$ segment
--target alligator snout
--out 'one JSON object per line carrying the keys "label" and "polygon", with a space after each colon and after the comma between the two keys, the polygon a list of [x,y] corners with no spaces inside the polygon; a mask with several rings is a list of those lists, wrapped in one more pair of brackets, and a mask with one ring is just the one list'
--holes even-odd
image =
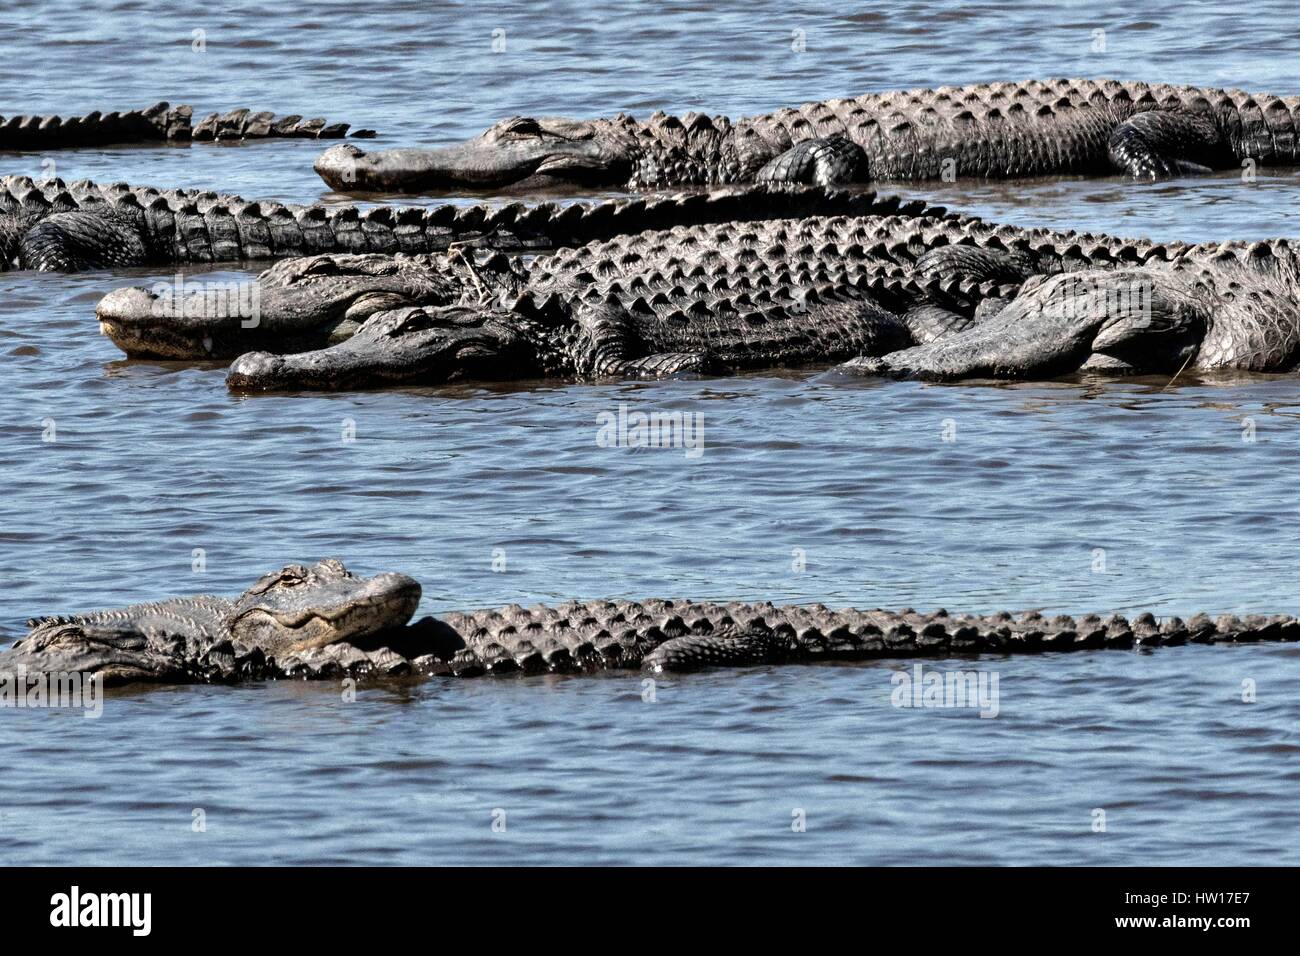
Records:
{"label": "alligator snout", "polygon": [[265,388],[276,379],[284,363],[283,358],[266,352],[253,352],[240,356],[231,366],[227,375],[227,386],[232,389],[254,389]]}
{"label": "alligator snout", "polygon": [[189,315],[184,308],[173,308],[173,303],[144,287],[127,287],[113,290],[102,298],[95,308],[101,334],[111,339],[123,352],[132,357],[201,358],[213,356],[215,324]]}

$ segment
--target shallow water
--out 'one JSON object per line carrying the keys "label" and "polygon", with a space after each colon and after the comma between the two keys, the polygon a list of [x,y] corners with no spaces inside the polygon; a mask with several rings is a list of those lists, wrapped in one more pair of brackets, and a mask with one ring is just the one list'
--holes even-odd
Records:
{"label": "shallow water", "polygon": [[[850,380],[824,370],[703,381],[231,398],[220,369],[123,362],[93,321],[94,302],[111,287],[165,275],[0,276],[0,468],[0,638],[19,637],[25,617],[200,591],[237,592],[270,567],[337,554],[358,570],[403,569],[425,584],[423,612],[574,597],[666,595],[972,610],[1294,612],[1300,397],[1294,376],[944,387]],[[345,704],[336,685],[169,689],[112,694],[99,721],[59,712],[0,711],[0,743],[13,771],[0,777],[0,862],[646,862],[1295,863],[1298,648],[1243,646],[925,663],[999,676],[999,712],[891,707],[892,675],[912,662],[732,671],[657,681],[650,704],[640,675],[414,683],[367,689]],[[508,114],[707,109],[735,114],[868,89],[1078,73],[1300,92],[1292,18],[1281,3],[1200,15],[1190,31],[1182,4],[1123,4],[980,6],[900,4],[827,17],[788,2],[748,4],[733,14],[702,3],[603,9],[555,4],[435,5],[316,5],[310,16],[239,3],[218,12],[195,6],[16,4],[0,26],[0,113],[126,108],[166,98],[206,110],[248,105],[378,127],[382,145],[461,138]],[[1198,241],[1293,233],[1296,174],[1282,170],[1245,185],[1233,174],[1152,186],[1109,180],[935,186],[904,191],[1003,220]],[[123,148],[54,154],[59,176],[208,187],[306,202],[327,194],[309,167],[320,146],[289,141],[244,147]],[[599,448],[597,417],[620,408],[702,414],[704,450]],[[42,155],[3,156],[0,172],[42,173]],[[206,30],[207,53],[191,52],[192,29]],[[1107,29],[1107,53],[1091,52],[1095,28]],[[789,49],[795,29],[806,31],[807,53]],[[506,52],[490,50],[496,28],[506,30]]]}

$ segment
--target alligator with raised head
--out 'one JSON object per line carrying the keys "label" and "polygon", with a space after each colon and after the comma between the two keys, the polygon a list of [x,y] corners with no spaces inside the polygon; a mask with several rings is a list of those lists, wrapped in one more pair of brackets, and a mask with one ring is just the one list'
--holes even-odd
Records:
{"label": "alligator with raised head", "polygon": [[612,119],[508,118],[465,143],[439,149],[406,148],[367,153],[352,145],[334,146],[317,159],[315,170],[335,190],[381,192],[546,187],[565,184],[645,189],[772,180],[823,184],[950,177],[1005,178],[1042,175],[1125,173],[1144,180],[1239,166],[1248,160],[1263,165],[1293,165],[1300,156],[1300,97],[1249,93],[1239,90],[1123,81],[1062,79],[880,93],[819,102],[736,120],[691,113],[679,118],[657,113],[644,123],[622,114]]}
{"label": "alligator with raised head", "polygon": [[[329,123],[323,118],[306,119],[298,114],[279,116],[270,112],[256,112],[245,108],[210,114],[194,124],[192,107],[187,105],[172,106],[164,101],[143,109],[104,112],[96,111],[82,116],[24,115],[0,116],[0,151],[37,151],[94,146],[156,142],[241,141],[284,138],[338,139],[346,136],[350,127],[348,123]],[[374,137],[374,130],[355,130],[353,138]]]}
{"label": "alligator with raised head", "polygon": [[264,679],[556,673],[588,673],[639,668],[652,672],[692,671],[709,667],[898,658],[1299,640],[1300,621],[1287,615],[1156,620],[1152,617],[1044,616],[1038,613],[977,615],[827,608],[823,605],[777,606],[767,603],[711,603],[677,599],[576,601],[553,606],[511,606],[424,618],[406,627],[421,597],[418,583],[401,573],[355,578],[334,559],[309,567],[292,565],[263,577],[234,601],[204,596],[33,621],[30,634],[0,656],[0,677],[80,672],[101,675],[105,682],[229,682]]}
{"label": "alligator with raised head", "polygon": [[208,595],[172,599],[111,610],[30,620],[30,634],[8,651],[0,652],[0,673],[22,666],[30,672],[74,671],[100,674],[108,682],[152,681],[182,682],[230,679],[244,673],[257,676],[266,657],[288,660],[294,655],[341,641],[363,641],[407,625],[419,604],[420,584],[403,574],[385,573],[368,578],[354,576],[338,560],[328,559],[311,566],[291,565],[265,575],[234,600]]}
{"label": "alligator with raised head", "polygon": [[359,209],[355,205],[316,204],[303,206],[204,191],[52,180],[35,183],[25,176],[0,178],[0,271],[12,265],[47,271],[78,271],[92,268],[258,261],[329,252],[367,253],[430,252],[461,243],[514,251],[539,251],[642,230],[689,224],[859,212],[872,207],[872,200],[849,193],[779,187],[565,204],[442,205]]}
{"label": "alligator with raised head", "polygon": [[1300,260],[1289,240],[1208,245],[1168,262],[1151,263],[1139,269],[1092,270],[1032,279],[1006,307],[986,321],[937,340],[878,357],[860,357],[846,364],[844,370],[858,374],[945,381],[975,378],[1045,378],[1082,371],[1109,374],[1208,372],[1219,370],[1283,372],[1300,366]]}

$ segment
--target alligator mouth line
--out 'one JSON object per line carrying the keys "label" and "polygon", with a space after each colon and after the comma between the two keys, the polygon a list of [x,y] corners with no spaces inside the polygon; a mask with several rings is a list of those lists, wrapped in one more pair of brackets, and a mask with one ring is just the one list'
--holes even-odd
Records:
{"label": "alligator mouth line", "polygon": [[[419,594],[412,589],[401,588],[389,593],[372,595],[357,599],[334,611],[308,611],[289,616],[270,613],[269,617],[279,626],[289,631],[305,635],[300,638],[291,640],[289,647],[290,652],[305,650],[355,638],[365,627],[353,628],[349,624],[359,618],[366,620],[373,618],[395,620],[404,613],[403,625],[414,613],[419,601]],[[322,626],[325,630],[325,636],[309,632]]]}

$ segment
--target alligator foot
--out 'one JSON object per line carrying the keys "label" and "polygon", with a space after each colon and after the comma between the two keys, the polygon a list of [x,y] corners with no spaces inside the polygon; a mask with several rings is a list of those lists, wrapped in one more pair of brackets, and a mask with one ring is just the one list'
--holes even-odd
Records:
{"label": "alligator foot", "polygon": [[909,310],[901,317],[916,345],[926,345],[937,340],[960,333],[973,325],[973,319],[954,310],[932,302],[922,302]]}
{"label": "alligator foot", "polygon": [[701,375],[712,374],[717,371],[716,365],[705,352],[669,352],[655,354],[632,360],[620,365],[617,370],[618,375],[629,378],[658,379],[675,376],[696,374]]}
{"label": "alligator foot", "polygon": [[801,183],[827,186],[863,181],[867,178],[867,156],[862,148],[842,135],[804,140],[770,161],[757,173],[756,182]]}
{"label": "alligator foot", "polygon": [[729,634],[687,635],[668,640],[656,647],[643,661],[643,669],[655,673],[694,671],[712,667],[750,666],[787,660],[794,654],[793,644],[788,638],[768,630],[759,628],[750,628],[743,631]]}
{"label": "alligator foot", "polygon": [[1109,159],[1115,167],[1138,179],[1158,179],[1190,174],[1203,174],[1223,165],[1231,157],[1211,117],[1191,112],[1166,111],[1150,111],[1136,114],[1116,127],[1109,140]]}

